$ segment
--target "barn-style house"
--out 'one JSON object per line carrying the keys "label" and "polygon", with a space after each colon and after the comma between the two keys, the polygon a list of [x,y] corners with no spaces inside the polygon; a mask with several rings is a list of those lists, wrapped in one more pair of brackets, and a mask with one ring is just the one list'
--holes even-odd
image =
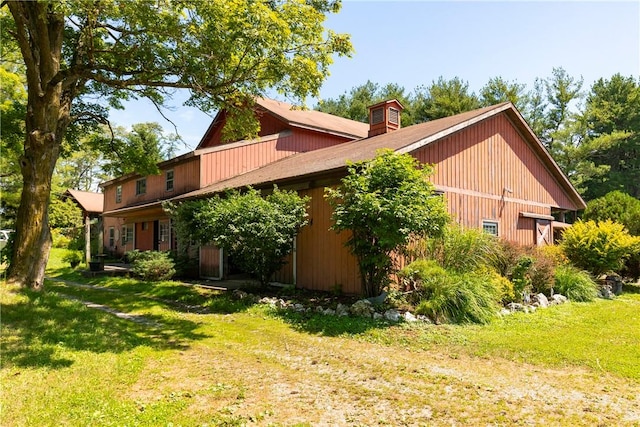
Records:
{"label": "barn-style house", "polygon": [[[294,243],[294,251],[288,263],[273,280],[309,289],[330,290],[339,285],[345,293],[360,292],[360,280],[356,260],[343,245],[348,236],[329,231],[331,209],[323,196],[325,187],[337,185],[346,172],[346,162],[372,159],[380,148],[388,148],[400,153],[409,153],[423,163],[434,164],[436,172],[431,180],[446,199],[451,216],[461,225],[483,229],[487,232],[524,245],[553,244],[554,234],[566,226],[565,218],[584,208],[585,203],[514,106],[508,102],[404,128],[400,127],[401,104],[394,99],[369,107],[369,125],[315,111],[296,109],[285,103],[259,98],[255,109],[261,128],[258,138],[222,144],[220,137],[225,121],[224,111],[217,115],[195,151],[158,164],[162,174],[147,177],[130,174],[104,183],[104,244],[107,251],[120,254],[133,249],[148,250],[168,250],[176,247],[170,220],[162,209],[162,200],[178,201],[211,196],[229,189],[250,186],[268,191],[276,184],[279,188],[296,190],[302,195],[310,196],[309,224],[301,229]],[[199,275],[208,278],[226,278],[230,272],[226,257],[215,247],[204,246],[199,249]]]}

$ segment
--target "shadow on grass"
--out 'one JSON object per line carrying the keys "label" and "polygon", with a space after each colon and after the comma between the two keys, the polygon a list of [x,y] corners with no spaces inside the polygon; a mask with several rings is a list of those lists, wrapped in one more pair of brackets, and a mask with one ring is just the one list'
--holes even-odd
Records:
{"label": "shadow on grass", "polygon": [[306,312],[302,313],[291,310],[274,310],[274,315],[289,324],[295,329],[301,332],[332,337],[339,336],[349,336],[362,334],[370,330],[383,329],[391,327],[396,324],[383,320],[375,320],[370,318],[360,317],[346,316],[324,315],[320,313]]}
{"label": "shadow on grass", "polygon": [[157,349],[186,349],[191,341],[205,338],[207,336],[194,331],[198,327],[196,323],[176,317],[145,315],[144,319],[160,325],[142,324],[119,318],[109,313],[86,307],[79,302],[65,299],[54,293],[19,290],[10,301],[2,303],[2,352],[4,366],[40,367],[60,368],[72,365],[74,360],[65,356],[66,350],[102,353],[117,353],[127,351],[140,346],[147,346]]}

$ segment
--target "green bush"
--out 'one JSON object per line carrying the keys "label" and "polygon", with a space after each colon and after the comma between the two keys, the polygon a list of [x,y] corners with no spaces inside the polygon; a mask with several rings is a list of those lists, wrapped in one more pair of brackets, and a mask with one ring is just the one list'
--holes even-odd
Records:
{"label": "green bush", "polygon": [[[138,251],[133,256],[132,267],[132,271],[135,275],[140,276],[143,280],[156,281],[167,280],[171,279],[176,272],[174,262],[171,258],[169,252],[149,251],[142,252]],[[129,251],[128,255],[132,253]]]}
{"label": "green bush", "polygon": [[626,260],[640,251],[640,238],[631,236],[622,224],[607,220],[602,222],[586,221],[578,221],[563,233],[562,247],[569,260],[577,267],[598,275],[611,271],[618,272],[622,269]]}
{"label": "green bush", "polygon": [[416,313],[425,315],[438,323],[486,323],[496,316],[498,308],[498,302],[501,297],[501,291],[489,275],[480,272],[466,273],[445,270],[434,261],[418,260],[405,267],[401,272],[401,276],[413,286],[415,295],[414,300],[418,303]]}
{"label": "green bush", "polygon": [[69,263],[72,268],[74,268],[78,266],[82,261],[82,256],[80,252],[73,250],[75,251],[70,251],[65,255],[63,256],[62,260]]}
{"label": "green bush", "polygon": [[597,285],[586,271],[579,270],[574,267],[565,265],[557,268],[555,272],[555,291],[565,296],[572,301],[593,301],[598,295],[598,289]]}
{"label": "green bush", "polygon": [[602,197],[589,201],[583,215],[585,221],[592,220],[597,222],[607,220],[615,221],[624,225],[631,235],[640,235],[640,200],[630,195],[620,191],[612,191]]}

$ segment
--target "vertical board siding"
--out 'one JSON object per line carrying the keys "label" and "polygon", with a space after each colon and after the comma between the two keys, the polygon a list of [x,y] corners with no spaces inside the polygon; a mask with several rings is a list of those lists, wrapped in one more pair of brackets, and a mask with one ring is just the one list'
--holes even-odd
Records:
{"label": "vertical board siding", "polygon": [[251,142],[238,146],[239,145],[202,154],[201,186],[205,186],[222,180],[257,168],[300,152],[306,152],[338,144],[347,139],[309,131],[295,130],[293,132],[279,137],[261,141]]}
{"label": "vertical board siding", "polygon": [[451,136],[435,142],[413,153],[421,162],[435,164],[437,170],[432,181],[437,185],[478,192],[501,197],[504,187],[511,189],[513,193],[506,194],[506,198],[539,203],[559,208],[574,209],[574,205],[528,144],[504,115],[498,115],[463,130]]}
{"label": "vertical board siding", "polygon": [[301,229],[298,235],[297,246],[297,283],[299,287],[315,290],[331,290],[337,288],[348,294],[357,294],[361,292],[361,283],[356,259],[344,245],[348,237],[347,233],[337,233],[329,229],[332,224],[331,217],[332,209],[324,197],[324,188],[313,188],[313,189],[301,191],[300,196],[310,196],[311,200],[308,211],[310,223]]}
{"label": "vertical board siding", "polygon": [[216,278],[220,277],[220,264],[219,262],[220,252],[218,248],[214,246],[210,245],[200,246],[200,276],[203,277]]}
{"label": "vertical board siding", "polygon": [[282,266],[282,267],[279,271],[275,273],[272,279],[276,282],[284,284],[293,284],[294,280],[293,279],[293,258],[292,254],[288,254],[285,259],[286,264]]}
{"label": "vertical board siding", "polygon": [[[200,179],[200,159],[196,157],[184,162],[177,164],[164,167],[159,175],[151,175],[146,177],[146,192],[140,195],[136,195],[136,181],[143,177],[138,176],[106,186],[104,190],[104,210],[108,211],[150,201],[154,201],[160,199],[165,199],[200,188],[199,187]],[[166,191],[166,170],[174,170],[174,189],[171,191]],[[115,199],[116,189],[118,185],[122,185],[122,201],[117,204]]]}
{"label": "vertical board siding", "polygon": [[[152,221],[147,221],[143,222],[139,222],[135,223],[135,248],[142,251],[146,251],[153,250],[153,245],[154,227]],[[143,224],[147,224],[146,226],[146,230],[143,230]]]}
{"label": "vertical board siding", "polygon": [[412,154],[422,163],[434,164],[435,170],[432,181],[444,190],[450,212],[455,221],[466,227],[480,228],[483,220],[498,221],[500,237],[528,245],[535,243],[535,221],[529,218],[520,218],[520,212],[527,212],[550,215],[552,207],[572,209],[574,205],[528,144],[503,114],[486,120],[416,151]]}

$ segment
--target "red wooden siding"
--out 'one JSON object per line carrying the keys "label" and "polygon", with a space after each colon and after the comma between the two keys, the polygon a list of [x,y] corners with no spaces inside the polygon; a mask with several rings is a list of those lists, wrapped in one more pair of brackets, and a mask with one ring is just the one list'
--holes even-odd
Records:
{"label": "red wooden siding", "polygon": [[[167,198],[193,190],[198,189],[200,160],[197,156],[181,163],[164,167],[159,175],[151,175],[146,177],[146,192],[140,195],[136,195],[136,181],[143,177],[136,176],[123,181],[116,182],[105,187],[104,211],[108,211],[136,204]],[[173,191],[166,191],[166,170],[174,170],[174,187]],[[120,203],[116,203],[116,187],[122,185],[122,199]]]}
{"label": "red wooden siding", "polygon": [[286,258],[286,264],[277,272],[274,274],[273,281],[284,284],[294,284],[293,269],[293,254],[289,254]]}
{"label": "red wooden siding", "polygon": [[297,285],[303,288],[315,290],[331,290],[339,286],[344,293],[357,294],[361,292],[361,284],[357,261],[344,245],[348,237],[346,232],[338,234],[328,229],[332,224],[330,218],[332,209],[324,197],[324,188],[315,188],[308,190],[300,191],[300,196],[310,196],[309,216],[310,224],[300,230],[297,240]]}
{"label": "red wooden siding", "polygon": [[219,264],[220,253],[218,248],[214,246],[200,246],[200,276],[207,278],[220,278],[220,262]]}
{"label": "red wooden siding", "polygon": [[471,191],[500,197],[505,187],[514,192],[505,194],[506,199],[521,202],[534,202],[550,207],[573,209],[573,204],[557,182],[518,132],[503,114],[484,121],[417,151],[413,154],[422,162],[436,164],[436,172],[433,181],[436,185]]}
{"label": "red wooden siding", "polygon": [[347,140],[343,138],[309,131],[296,130],[260,141],[243,144],[229,144],[228,148],[221,147],[217,150],[202,154],[201,159],[202,167],[201,186],[205,186],[218,181],[258,168],[267,164],[289,156],[296,153],[310,151],[338,144]]}
{"label": "red wooden siding", "polygon": [[144,222],[140,222],[135,224],[135,248],[144,251],[153,250],[154,224],[152,221],[148,221]]}
{"label": "red wooden siding", "polygon": [[503,114],[489,119],[416,151],[413,155],[423,163],[434,164],[436,171],[432,180],[438,188],[444,191],[448,202],[449,211],[457,222],[467,227],[480,228],[483,220],[493,220],[499,222],[499,236],[523,244],[535,244],[535,221],[530,218],[521,218],[518,213],[525,212],[550,215],[552,207],[571,209],[573,205],[560,186],[521,136]]}

